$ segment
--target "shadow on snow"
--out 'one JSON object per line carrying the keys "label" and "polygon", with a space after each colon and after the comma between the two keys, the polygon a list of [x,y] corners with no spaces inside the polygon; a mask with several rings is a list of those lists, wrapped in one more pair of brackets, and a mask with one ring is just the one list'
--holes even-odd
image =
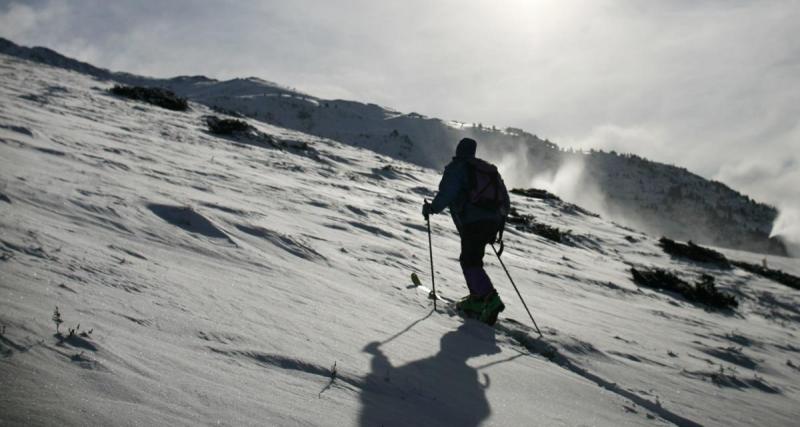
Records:
{"label": "shadow on snow", "polygon": [[[455,330],[447,333],[441,338],[439,352],[431,357],[414,361],[401,366],[393,366],[386,354],[379,348],[385,343],[396,338],[399,334],[383,342],[372,342],[365,347],[364,351],[372,355],[371,372],[366,378],[361,396],[362,406],[360,426],[421,425],[443,425],[478,426],[492,413],[485,393],[490,385],[489,375],[484,374],[482,382],[477,369],[466,364],[470,358],[499,353],[500,349],[496,343],[493,329],[484,327],[476,322],[468,321]],[[420,322],[423,318],[404,330],[403,333]]]}

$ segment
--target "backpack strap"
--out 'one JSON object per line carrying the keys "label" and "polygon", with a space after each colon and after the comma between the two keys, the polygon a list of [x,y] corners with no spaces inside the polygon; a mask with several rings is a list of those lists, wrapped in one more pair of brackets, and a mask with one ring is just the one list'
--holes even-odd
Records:
{"label": "backpack strap", "polygon": [[504,242],[501,238],[499,241],[499,249],[496,254],[499,259],[502,255],[504,250]]}

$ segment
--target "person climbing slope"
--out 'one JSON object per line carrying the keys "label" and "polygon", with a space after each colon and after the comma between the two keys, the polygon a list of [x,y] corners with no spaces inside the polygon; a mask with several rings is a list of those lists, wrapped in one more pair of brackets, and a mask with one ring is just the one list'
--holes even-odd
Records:
{"label": "person climbing slope", "polygon": [[494,243],[501,236],[506,217],[510,209],[510,199],[502,178],[494,165],[475,157],[478,142],[470,138],[464,138],[457,145],[455,156],[445,169],[439,187],[439,191],[431,203],[424,203],[422,213],[427,220],[430,214],[440,213],[447,207],[460,236],[461,242],[460,264],[470,293],[455,305],[458,309],[491,325],[495,323],[498,315],[505,307],[483,267],[483,258],[487,244]]}

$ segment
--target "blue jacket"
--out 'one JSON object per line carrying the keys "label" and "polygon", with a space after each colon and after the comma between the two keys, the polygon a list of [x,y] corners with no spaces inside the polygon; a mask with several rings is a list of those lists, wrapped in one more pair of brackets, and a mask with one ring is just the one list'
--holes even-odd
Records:
{"label": "blue jacket", "polygon": [[[473,205],[467,202],[469,187],[469,169],[468,161],[471,157],[454,157],[446,167],[439,185],[439,190],[431,204],[431,213],[440,213],[447,207],[456,226],[460,230],[463,225],[481,221],[495,221],[499,222],[503,220],[502,214],[494,210],[488,210]],[[510,207],[509,197],[504,185],[501,190],[505,191],[506,208],[507,213]]]}

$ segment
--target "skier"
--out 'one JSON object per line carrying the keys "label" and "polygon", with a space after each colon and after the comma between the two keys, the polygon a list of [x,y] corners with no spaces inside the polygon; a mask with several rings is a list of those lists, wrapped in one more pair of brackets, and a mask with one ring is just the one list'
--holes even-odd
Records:
{"label": "skier", "polygon": [[457,146],[455,156],[446,167],[441,180],[438,193],[431,203],[424,202],[422,212],[427,221],[429,215],[442,212],[445,207],[449,207],[450,213],[461,239],[461,250],[459,261],[470,293],[456,304],[456,308],[491,325],[495,323],[498,315],[505,307],[483,267],[483,258],[487,244],[494,243],[502,232],[506,216],[510,209],[510,202],[507,190],[495,166],[475,157],[477,142],[470,138],[463,138]]}

